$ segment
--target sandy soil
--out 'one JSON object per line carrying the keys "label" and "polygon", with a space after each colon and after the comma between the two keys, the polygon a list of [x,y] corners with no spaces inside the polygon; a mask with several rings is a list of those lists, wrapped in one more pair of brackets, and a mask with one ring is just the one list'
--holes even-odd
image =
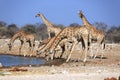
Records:
{"label": "sandy soil", "polygon": [[[96,59],[89,59],[89,53],[88,55],[88,59],[86,63],[85,64],[82,62],[83,58],[80,59],[82,60],[78,62],[75,60],[79,57],[80,53],[80,49],[78,48],[79,46],[76,47],[72,55],[71,59],[72,60],[67,63],[66,64],[64,59],[56,59],[52,61],[46,62],[47,63],[43,65],[31,66],[32,65],[27,66],[7,67],[9,68],[1,67],[0,70],[0,80],[105,80],[103,79],[109,77],[109,78],[113,77],[118,78],[120,75],[120,44],[106,44],[106,50],[104,52],[104,58],[102,59],[99,58],[101,52],[99,52]],[[1,39],[0,42],[0,53],[3,54],[19,55],[18,52],[18,48],[20,44],[19,41],[15,41],[14,46],[12,50],[13,51],[8,51],[8,48],[7,43],[10,41],[7,39]],[[36,46],[35,51],[37,48],[38,42],[36,40]],[[13,69],[17,68],[21,71],[18,71]],[[27,53],[27,49],[25,50],[23,50],[23,52],[26,51]],[[94,51],[96,50],[94,49],[93,49]],[[34,55],[35,57],[35,52]]]}

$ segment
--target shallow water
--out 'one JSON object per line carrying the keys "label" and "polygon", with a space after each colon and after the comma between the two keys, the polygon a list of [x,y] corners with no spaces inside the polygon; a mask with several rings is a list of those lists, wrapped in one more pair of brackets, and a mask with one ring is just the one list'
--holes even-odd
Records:
{"label": "shallow water", "polygon": [[1,62],[4,67],[18,66],[23,66],[32,65],[36,65],[45,64],[45,60],[40,58],[32,57],[25,57],[19,56],[5,55],[0,55],[0,64]]}

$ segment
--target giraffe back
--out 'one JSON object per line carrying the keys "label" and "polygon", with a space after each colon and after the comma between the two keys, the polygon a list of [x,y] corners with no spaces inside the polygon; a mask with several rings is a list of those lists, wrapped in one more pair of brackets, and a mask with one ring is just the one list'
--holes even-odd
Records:
{"label": "giraffe back", "polygon": [[99,40],[100,38],[103,39],[105,37],[104,32],[101,31],[96,29],[93,25],[89,25],[91,26],[88,26],[92,37],[92,39]]}
{"label": "giraffe back", "polygon": [[72,40],[73,37],[78,38],[82,38],[82,35],[87,34],[87,37],[89,33],[88,32],[87,28],[79,26],[80,27],[68,27],[64,29],[56,36],[51,45],[49,49],[54,49],[59,43],[62,39],[67,38],[68,40]]}

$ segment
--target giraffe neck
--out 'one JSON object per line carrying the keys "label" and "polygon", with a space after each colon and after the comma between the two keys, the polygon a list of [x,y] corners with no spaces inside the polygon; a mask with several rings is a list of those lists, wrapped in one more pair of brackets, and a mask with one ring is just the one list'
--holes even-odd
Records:
{"label": "giraffe neck", "polygon": [[16,34],[11,38],[9,43],[12,45],[16,39],[20,37],[18,32],[17,34]]}
{"label": "giraffe neck", "polygon": [[53,24],[49,21],[47,20],[43,14],[41,14],[41,17],[43,21],[47,27],[53,27]]}
{"label": "giraffe neck", "polygon": [[[60,41],[60,38],[62,38],[62,36],[60,35],[63,32],[62,31],[57,35],[57,40],[56,40],[56,37],[50,38],[47,44],[44,45],[42,48],[39,50],[38,51],[42,52],[42,53],[49,49],[48,48],[50,48],[51,45],[53,45],[53,44],[56,45]],[[60,36],[58,37],[58,35]],[[53,43],[54,41],[55,43]],[[59,37],[59,40],[58,40]],[[62,34],[63,35],[63,34]],[[65,36],[65,35],[64,35]],[[56,42],[55,41],[56,41]],[[58,42],[57,41],[58,41]]]}
{"label": "giraffe neck", "polygon": [[92,32],[95,32],[96,30],[96,28],[91,24],[89,22],[85,16],[83,15],[85,14],[80,14],[83,16],[81,18],[85,27]]}
{"label": "giraffe neck", "polygon": [[87,26],[91,25],[84,15],[82,13],[82,18],[81,18],[83,22],[83,24]]}

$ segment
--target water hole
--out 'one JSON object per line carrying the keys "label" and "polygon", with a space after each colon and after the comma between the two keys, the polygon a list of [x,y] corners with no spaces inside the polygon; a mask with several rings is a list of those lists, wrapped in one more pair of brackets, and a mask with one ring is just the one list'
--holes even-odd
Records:
{"label": "water hole", "polygon": [[31,57],[24,57],[20,56],[6,55],[0,55],[0,63],[1,63],[3,67],[8,67],[17,66],[21,66],[34,65],[38,65],[45,64],[46,61],[45,60],[41,58]]}

